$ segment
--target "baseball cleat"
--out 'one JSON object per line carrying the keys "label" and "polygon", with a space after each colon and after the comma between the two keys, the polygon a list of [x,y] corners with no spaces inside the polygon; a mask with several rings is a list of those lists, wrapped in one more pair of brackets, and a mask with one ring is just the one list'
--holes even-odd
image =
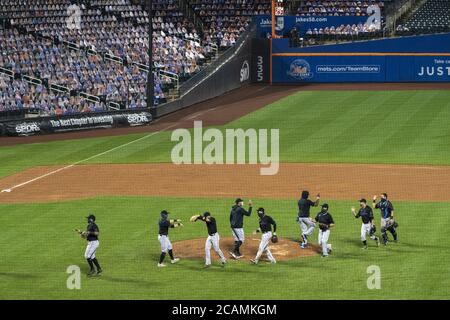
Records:
{"label": "baseball cleat", "polygon": [[367,250],[369,248],[367,246],[363,246],[362,248],[363,250]]}
{"label": "baseball cleat", "polygon": [[240,259],[244,257],[244,255],[240,254],[238,255],[236,255],[236,259]]}
{"label": "baseball cleat", "polygon": [[221,261],[221,266],[222,268],[226,266],[226,262],[224,260],[222,263]]}
{"label": "baseball cleat", "polygon": [[211,265],[207,264],[205,264],[203,268],[206,269],[210,268]]}
{"label": "baseball cleat", "polygon": [[101,274],[103,271],[104,270],[101,269],[97,270],[96,276],[97,274],[97,276],[101,275]]}
{"label": "baseball cleat", "polygon": [[254,259],[250,259],[250,261],[251,263],[256,265],[257,263],[258,265],[258,261]]}
{"label": "baseball cleat", "polygon": [[163,263],[159,263],[158,262],[157,267],[165,267],[167,266]]}
{"label": "baseball cleat", "polygon": [[87,275],[89,277],[91,277],[95,275],[96,274],[95,269],[94,271],[93,269],[89,271]]}
{"label": "baseball cleat", "polygon": [[176,259],[171,260],[171,264],[175,264],[175,263],[179,262],[180,259],[178,258],[174,258]]}
{"label": "baseball cleat", "polygon": [[329,255],[323,255],[320,257],[325,258],[329,257],[327,256]]}
{"label": "baseball cleat", "polygon": [[237,255],[236,257],[235,253],[231,252],[228,253],[232,256],[230,257],[234,257],[232,258],[237,259]]}
{"label": "baseball cleat", "polygon": [[303,250],[304,249],[306,248],[306,244],[305,243],[301,243],[300,246]]}

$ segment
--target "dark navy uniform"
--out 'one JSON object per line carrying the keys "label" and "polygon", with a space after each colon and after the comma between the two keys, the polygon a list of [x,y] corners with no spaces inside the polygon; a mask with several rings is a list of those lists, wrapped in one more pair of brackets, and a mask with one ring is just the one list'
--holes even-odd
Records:
{"label": "dark navy uniform", "polygon": [[236,205],[234,205],[231,210],[230,215],[230,224],[232,229],[236,229],[243,228],[243,224],[244,216],[251,216],[252,210],[252,206],[251,208],[250,206],[248,211],[243,208],[243,207]]}
{"label": "dark navy uniform", "polygon": [[330,226],[335,223],[331,215],[328,211],[328,204],[322,204],[322,211],[318,213],[315,219],[319,224],[319,229],[320,227],[318,238],[318,243],[322,248],[322,256],[326,258],[331,250],[331,244],[328,244],[330,233]]}
{"label": "dark navy uniform", "polygon": [[230,214],[230,224],[235,243],[235,246],[233,252],[230,252],[233,258],[238,258],[242,256],[240,252],[240,246],[245,242],[245,236],[244,232],[243,225],[244,216],[251,216],[252,210],[252,206],[250,206],[248,211],[243,208],[242,206],[238,205],[241,202],[243,202],[242,199],[237,199],[235,203],[236,203],[232,208]]}
{"label": "dark navy uniform", "polygon": [[170,221],[166,219],[161,219],[159,222],[159,235],[161,235],[168,236],[169,230],[170,226],[171,228]]}
{"label": "dark navy uniform", "polygon": [[[94,215],[90,215],[86,218],[88,219],[88,224],[85,232],[86,238],[88,242],[85,252],[85,258],[89,264],[90,270],[88,274],[90,277],[96,274],[99,275],[103,272],[98,261],[96,257],[96,252],[99,246],[98,233],[99,235],[99,228],[95,222],[96,219]],[[94,266],[96,267],[97,271],[95,271]]]}
{"label": "dark navy uniform", "polygon": [[357,218],[361,217],[363,224],[371,223],[372,222],[374,218],[373,211],[369,206],[365,206],[367,207],[362,207],[358,212],[355,217]]}
{"label": "dark navy uniform", "polygon": [[267,215],[265,215],[260,219],[259,223],[261,232],[263,233],[272,231],[272,225],[273,227],[273,232],[277,232],[276,231],[277,226],[275,220],[274,222],[273,218]]}
{"label": "dark navy uniform", "polygon": [[[179,261],[179,258],[175,258],[173,254],[173,250],[171,242],[168,236],[169,228],[174,228],[176,225],[171,223],[168,217],[169,213],[164,209],[160,214],[161,218],[158,223],[159,229],[158,240],[160,244],[161,249],[161,253],[158,265],[156,266],[161,267],[165,267],[165,264],[163,262],[167,253],[169,254],[172,264],[173,264]],[[177,219],[172,221],[178,221]]]}
{"label": "dark navy uniform", "polygon": [[319,194],[316,201],[314,202],[308,199],[309,195],[309,191],[303,191],[300,199],[297,204],[298,204],[298,216],[297,220],[300,225],[301,231],[301,247],[304,248],[306,247],[308,242],[308,238],[313,232],[315,228],[315,223],[311,220],[310,215],[310,208],[313,207],[318,206],[319,202]]}
{"label": "dark navy uniform", "polygon": [[219,241],[220,243],[220,238],[219,234],[217,230],[217,226],[216,219],[211,216],[209,212],[205,212],[199,219],[205,222],[207,227],[208,237],[205,243],[205,267],[209,267],[211,264],[211,246],[219,256],[221,261],[222,266],[224,266],[226,262],[225,256],[220,248]]}
{"label": "dark navy uniform", "polygon": [[355,218],[361,218],[362,221],[360,238],[363,243],[363,248],[367,250],[367,242],[366,237],[367,235],[379,245],[379,239],[375,235],[375,226],[373,225],[373,221],[374,217],[372,208],[366,205],[366,199],[360,199],[361,207],[357,213],[355,214]]}
{"label": "dark navy uniform", "polygon": [[206,224],[208,235],[212,236],[217,233],[217,224],[215,218],[211,216],[210,215],[208,219],[207,219],[204,217],[203,217],[200,219],[206,223]]}
{"label": "dark navy uniform", "polygon": [[252,263],[257,264],[262,254],[266,253],[267,256],[271,263],[276,263],[276,259],[273,256],[269,248],[269,244],[271,239],[273,235],[272,230],[272,226],[274,234],[275,234],[277,227],[276,223],[273,218],[265,214],[264,208],[259,208],[257,212],[259,217],[259,229],[262,233],[261,240],[255,259],[250,260]]}
{"label": "dark navy uniform", "polygon": [[393,213],[394,209],[393,205],[387,198],[385,199],[382,198],[380,202],[376,203],[374,202],[374,208],[380,209],[381,217],[381,225],[380,223],[382,237],[384,246],[388,241],[387,230],[391,233],[396,242],[398,237],[396,229],[397,225],[393,219]]}

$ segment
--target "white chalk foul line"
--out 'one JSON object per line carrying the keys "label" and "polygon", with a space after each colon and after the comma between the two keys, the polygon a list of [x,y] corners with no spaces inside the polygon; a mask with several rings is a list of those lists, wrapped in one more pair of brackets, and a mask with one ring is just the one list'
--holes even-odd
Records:
{"label": "white chalk foul line", "polygon": [[63,167],[42,175],[32,179],[3,190],[0,192],[5,193],[11,192],[16,189],[42,179],[60,172],[71,168],[82,163],[104,155],[114,151],[130,145],[148,138],[157,134],[161,132],[161,131],[165,131],[175,126],[177,124],[173,124],[159,131],[157,131],[137,139],[118,146],[87,158],[73,163],[69,165]]}

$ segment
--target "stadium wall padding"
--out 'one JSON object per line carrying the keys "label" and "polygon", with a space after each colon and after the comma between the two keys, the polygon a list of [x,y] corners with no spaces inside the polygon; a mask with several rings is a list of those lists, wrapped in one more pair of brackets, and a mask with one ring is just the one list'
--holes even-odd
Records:
{"label": "stadium wall padding", "polygon": [[103,128],[139,126],[148,124],[154,119],[148,109],[134,110],[128,110],[109,112],[105,112],[86,114],[82,114],[53,117],[30,118],[26,119],[4,121],[0,122],[0,136],[25,136],[45,134]]}
{"label": "stadium wall padding", "polygon": [[450,82],[450,34],[441,34],[439,35],[419,36],[358,42],[335,45],[328,45],[300,48],[289,48],[287,39],[274,39],[272,45],[272,83],[334,82]]}

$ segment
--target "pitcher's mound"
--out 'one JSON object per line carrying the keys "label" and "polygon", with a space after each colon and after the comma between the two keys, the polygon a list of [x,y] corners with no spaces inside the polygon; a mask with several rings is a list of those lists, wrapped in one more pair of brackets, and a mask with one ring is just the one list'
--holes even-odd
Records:
{"label": "pitcher's mound", "polygon": [[[320,253],[320,250],[318,246],[309,244],[307,248],[304,249],[300,248],[299,242],[289,239],[283,238],[279,238],[279,242],[275,244],[270,243],[269,247],[276,260],[281,261],[296,258],[316,255]],[[193,239],[176,242],[174,244],[174,249],[178,257],[183,258],[205,259],[205,252],[204,250],[206,238],[201,239]],[[260,243],[260,237],[252,235],[246,238],[245,241],[240,250],[244,257],[238,260],[249,260],[255,257]],[[233,250],[234,246],[234,240],[232,237],[220,238],[220,247],[227,259],[231,258],[229,252]],[[217,256],[212,248],[212,257],[217,259]],[[266,259],[266,257],[263,253],[262,259]]]}

